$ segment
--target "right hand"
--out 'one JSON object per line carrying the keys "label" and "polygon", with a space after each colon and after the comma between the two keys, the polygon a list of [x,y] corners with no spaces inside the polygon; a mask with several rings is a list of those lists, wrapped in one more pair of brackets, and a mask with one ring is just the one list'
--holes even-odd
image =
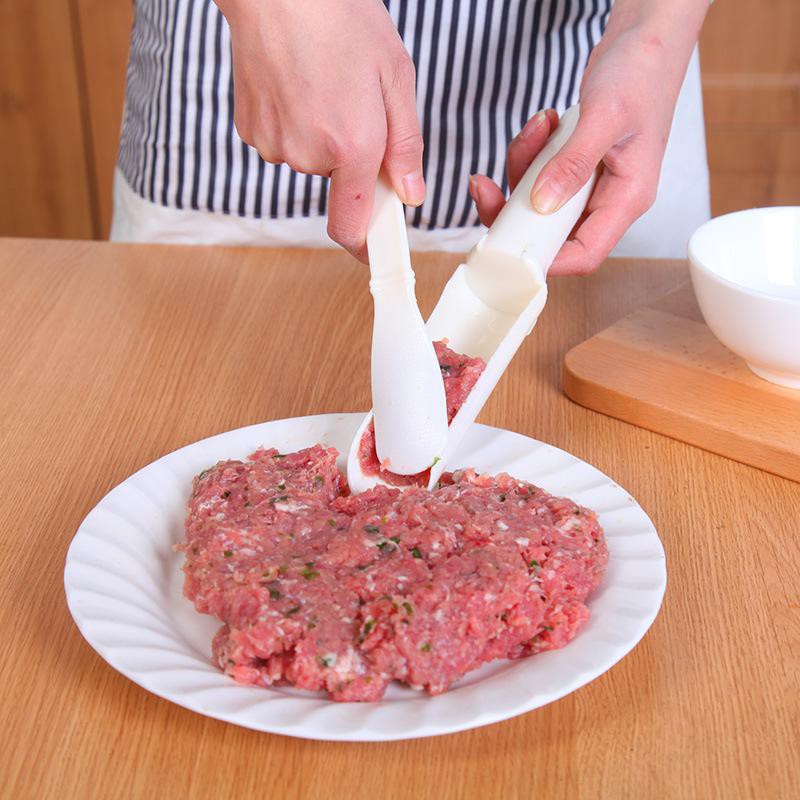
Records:
{"label": "right hand", "polygon": [[303,0],[216,0],[231,29],[235,99],[235,125],[241,139],[255,147],[264,161],[287,164],[296,171],[330,177],[328,235],[366,264],[366,232],[371,213],[376,180],[382,165],[403,203],[416,207],[424,201],[425,187],[422,171],[422,142],[415,102],[415,71],[411,60],[385,7],[374,0]]}

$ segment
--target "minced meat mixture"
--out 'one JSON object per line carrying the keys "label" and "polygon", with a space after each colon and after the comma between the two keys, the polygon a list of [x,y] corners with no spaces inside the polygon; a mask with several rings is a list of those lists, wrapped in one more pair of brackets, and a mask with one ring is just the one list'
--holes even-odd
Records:
{"label": "minced meat mixture", "polygon": [[376,701],[394,679],[436,695],[481,663],[501,658],[517,658],[566,645],[589,616],[585,601],[604,575],[608,556],[604,535],[593,512],[507,475],[483,476],[468,468],[443,477],[436,490],[379,487],[352,497],[336,464],[337,451],[318,445],[292,454],[261,448],[245,461],[222,461],[195,478],[186,521],[184,593],[200,612],[214,616],[223,623],[213,642],[213,658],[220,668],[239,682],[262,685],[291,684],[303,689],[326,691],[336,701]]}

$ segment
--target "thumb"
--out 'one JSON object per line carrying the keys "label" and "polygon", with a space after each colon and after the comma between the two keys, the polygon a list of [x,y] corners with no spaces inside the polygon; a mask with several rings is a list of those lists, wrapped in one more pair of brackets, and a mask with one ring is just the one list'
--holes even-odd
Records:
{"label": "thumb", "polygon": [[414,69],[409,58],[408,69],[401,71],[390,86],[384,87],[384,100],[387,122],[387,142],[383,165],[395,191],[405,204],[411,206],[420,206],[425,198],[425,185],[422,160],[423,143],[416,106]]}
{"label": "thumb", "polygon": [[601,115],[594,114],[582,107],[580,116],[575,130],[561,149],[542,169],[531,192],[531,200],[534,210],[541,214],[550,214],[557,211],[588,181],[602,159],[616,142],[617,134],[614,126],[609,125],[608,120]]}

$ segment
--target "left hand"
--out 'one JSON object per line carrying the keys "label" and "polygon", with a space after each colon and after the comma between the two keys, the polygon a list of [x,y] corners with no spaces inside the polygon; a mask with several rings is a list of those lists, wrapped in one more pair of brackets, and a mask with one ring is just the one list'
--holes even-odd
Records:
{"label": "left hand", "polygon": [[[606,33],[591,55],[580,89],[581,114],[576,130],[561,150],[542,170],[530,194],[534,209],[543,214],[553,213],[578,191],[600,164],[599,176],[583,217],[557,256],[548,274],[587,274],[599,266],[633,222],[647,210],[655,200],[663,156],[680,87],[704,14],[697,14],[696,26],[676,9],[662,7],[643,20],[642,3],[617,0]],[[509,185],[513,188],[557,124],[557,113],[551,110],[535,115],[508,147]],[[483,224],[490,225],[506,201],[500,188],[486,176],[475,175],[470,179],[470,190]],[[686,0],[674,5],[687,5]]]}

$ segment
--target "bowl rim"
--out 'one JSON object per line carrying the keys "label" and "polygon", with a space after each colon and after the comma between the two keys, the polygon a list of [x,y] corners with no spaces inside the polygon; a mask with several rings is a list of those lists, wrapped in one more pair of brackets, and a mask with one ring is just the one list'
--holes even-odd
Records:
{"label": "bowl rim", "polygon": [[755,213],[769,213],[788,210],[794,212],[800,217],[800,206],[772,206],[756,207],[734,211],[711,218],[698,227],[691,236],[688,243],[687,254],[690,267],[690,271],[696,269],[725,286],[747,295],[779,302],[791,306],[800,306],[800,297],[789,297],[746,286],[724,277],[707,265],[699,256],[696,251],[696,242],[698,235],[708,227],[720,220],[725,218],[744,215],[751,215]]}

